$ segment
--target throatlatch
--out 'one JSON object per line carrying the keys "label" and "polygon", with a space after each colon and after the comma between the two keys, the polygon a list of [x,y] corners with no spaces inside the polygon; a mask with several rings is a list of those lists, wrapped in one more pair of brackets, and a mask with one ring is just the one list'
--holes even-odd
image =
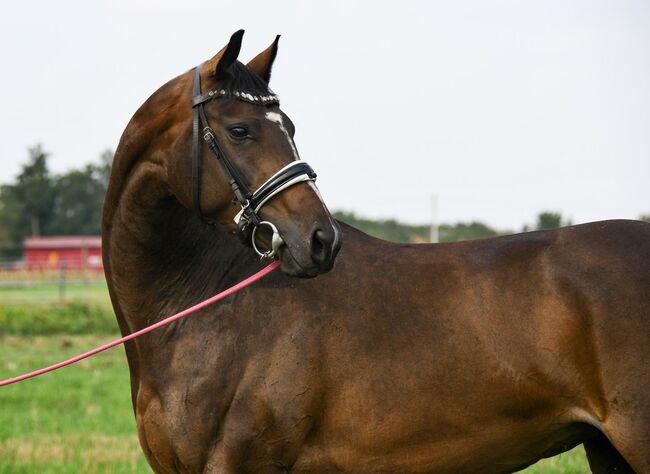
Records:
{"label": "throatlatch", "polygon": [[[193,117],[192,160],[192,195],[194,211],[205,221],[212,223],[202,215],[200,204],[201,148],[199,142],[200,133],[221,166],[241,209],[234,218],[240,239],[252,247],[261,258],[274,258],[283,241],[277,228],[272,222],[262,220],[258,214],[261,208],[273,197],[291,186],[304,181],[315,181],[317,176],[309,164],[301,160],[291,162],[268,178],[257,190],[251,192],[235,168],[227,158],[217,141],[215,132],[210,126],[204,111],[204,103],[223,97],[230,97],[256,105],[265,106],[279,105],[279,99],[275,94],[257,95],[244,91],[230,91],[219,89],[201,93],[200,74],[202,64],[195,68],[192,99]],[[272,233],[270,251],[261,251],[254,240],[259,227],[268,227]]]}

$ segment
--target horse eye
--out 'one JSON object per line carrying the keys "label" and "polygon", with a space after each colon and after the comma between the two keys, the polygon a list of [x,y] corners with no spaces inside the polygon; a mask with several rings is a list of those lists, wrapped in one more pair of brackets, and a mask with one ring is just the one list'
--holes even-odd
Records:
{"label": "horse eye", "polygon": [[249,136],[249,132],[248,131],[245,127],[237,126],[236,127],[232,127],[229,131],[231,136],[232,137],[236,139],[241,139],[245,138]]}

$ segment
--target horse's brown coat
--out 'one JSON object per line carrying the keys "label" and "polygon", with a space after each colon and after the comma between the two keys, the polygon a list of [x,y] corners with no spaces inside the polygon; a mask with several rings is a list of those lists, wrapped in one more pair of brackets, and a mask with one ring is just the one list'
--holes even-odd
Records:
{"label": "horse's brown coat", "polygon": [[[585,442],[593,472],[650,472],[650,224],[631,221],[607,221],[548,231],[453,244],[399,245],[377,240],[342,224],[344,245],[333,270],[314,279],[297,279],[278,272],[218,305],[126,345],[138,433],[146,457],[156,472],[509,472]],[[260,267],[250,249],[241,245],[226,227],[234,211],[229,190],[217,165],[206,163],[201,206],[225,226],[206,227],[191,211],[190,183],[191,71],[163,86],[138,111],[124,133],[117,152],[104,212],[104,258],[110,292],[122,333],[129,333],[197,302],[248,276]],[[309,264],[308,245],[312,225],[326,226],[330,215],[304,182],[274,200],[261,214],[276,221],[287,240],[282,269],[297,275]],[[280,134],[263,124],[264,154],[236,147],[220,136],[228,155],[257,184],[292,157]],[[264,108],[225,100],[206,107],[212,124],[235,119],[262,120]],[[208,85],[219,55],[202,72]]]}

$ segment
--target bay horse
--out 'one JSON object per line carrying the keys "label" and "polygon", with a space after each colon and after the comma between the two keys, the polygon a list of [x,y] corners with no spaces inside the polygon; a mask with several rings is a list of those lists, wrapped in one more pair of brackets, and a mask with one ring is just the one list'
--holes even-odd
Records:
{"label": "bay horse", "polygon": [[133,404],[141,447],[155,472],[320,472],[497,473],[514,471],[583,443],[593,472],[650,472],[650,224],[633,221],[608,221],[467,242],[424,245],[400,245],[376,239],[332,219],[314,184],[315,174],[299,157],[293,140],[294,127],[268,86],[278,40],[245,65],[237,60],[244,31],[238,31],[213,59],[165,84],[142,105],[128,124],[117,150],[103,215],[103,253],[108,285],[121,332],[125,335],[211,296],[262,268],[252,241],[262,255],[280,258],[281,270],[214,307],[126,344]]}

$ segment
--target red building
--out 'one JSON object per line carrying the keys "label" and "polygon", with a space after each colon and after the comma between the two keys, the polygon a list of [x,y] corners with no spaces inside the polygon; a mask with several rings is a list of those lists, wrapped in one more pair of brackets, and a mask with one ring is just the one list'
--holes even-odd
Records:
{"label": "red building", "polygon": [[48,237],[27,238],[24,242],[24,257],[25,267],[30,270],[38,270],[66,268],[68,270],[80,270],[103,271],[101,251],[101,236],[55,236]]}

